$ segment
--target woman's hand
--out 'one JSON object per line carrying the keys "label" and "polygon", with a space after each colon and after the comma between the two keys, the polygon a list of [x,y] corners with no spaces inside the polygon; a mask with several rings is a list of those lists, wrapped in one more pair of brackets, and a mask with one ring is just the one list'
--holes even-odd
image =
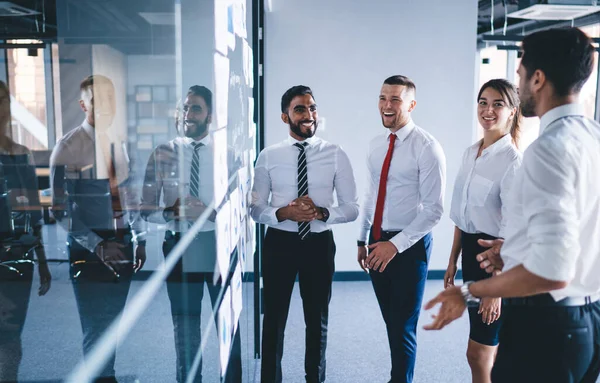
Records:
{"label": "woman's hand", "polygon": [[488,325],[496,321],[500,317],[501,311],[501,298],[482,298],[480,304],[478,313],[482,315],[482,321]]}
{"label": "woman's hand", "polygon": [[457,265],[454,263],[449,263],[446,272],[444,276],[444,287],[445,289],[449,287],[450,286],[454,286],[454,282],[457,271]]}

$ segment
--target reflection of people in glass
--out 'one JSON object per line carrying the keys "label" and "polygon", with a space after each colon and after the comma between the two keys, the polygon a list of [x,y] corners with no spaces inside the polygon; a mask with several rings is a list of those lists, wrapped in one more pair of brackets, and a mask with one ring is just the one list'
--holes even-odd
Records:
{"label": "reflection of people in glass", "polygon": [[[148,161],[142,195],[142,216],[150,222],[167,225],[163,248],[164,256],[168,255],[192,224],[203,214],[214,198],[214,144],[208,130],[212,116],[212,92],[204,86],[192,86],[188,92],[183,106],[182,137],[178,137],[156,148]],[[205,282],[208,289],[212,305],[215,312],[218,307],[217,299],[222,285],[213,283],[213,274],[216,264],[215,212],[213,212],[175,267],[167,279],[167,290],[171,305],[177,360],[177,382],[184,382],[188,377],[188,373],[201,343],[201,309]],[[226,382],[241,382],[241,356],[240,335],[238,330],[233,341],[232,352],[225,379]],[[201,366],[193,381],[198,382],[202,381]],[[161,195],[165,207],[160,206]],[[183,169],[179,168],[183,158]]]}
{"label": "reflection of people in glass", "polygon": [[[10,116],[10,98],[8,88],[4,82],[0,81],[0,221],[0,304],[0,381],[16,381],[22,355],[21,334],[25,323],[33,277],[33,263],[31,259],[32,248],[34,249],[39,261],[40,286],[38,292],[40,296],[45,295],[50,288],[51,278],[42,244],[41,229],[41,214],[37,196],[38,192],[31,152],[25,147],[16,143],[9,137]],[[20,202],[27,204],[27,209],[14,205]]]}
{"label": "reflection of people in glass", "polygon": [[[141,268],[145,260],[145,242],[137,242],[134,261],[134,239],[140,231],[136,214],[138,202],[128,175],[128,157],[125,145],[119,141],[117,128],[112,126],[116,108],[114,87],[110,79],[96,74],[85,79],[80,86],[81,96],[80,105],[86,117],[82,124],[69,132],[58,141],[51,157],[51,174],[54,214],[63,225],[68,226],[68,244],[72,280],[83,332],[83,349],[87,354],[105,330],[125,306],[133,272]],[[101,372],[101,381],[111,382],[116,381],[114,368],[115,354]]]}
{"label": "reflection of people in glass", "polygon": [[[265,237],[263,251],[264,311],[261,382],[283,382],[281,363],[283,354],[284,334],[293,286],[298,275],[303,304],[306,333],[305,373],[307,382],[325,382],[328,312],[334,269],[335,244],[330,225],[354,221],[359,213],[354,175],[348,156],[339,146],[327,142],[315,136],[318,125],[317,107],[311,89],[305,86],[293,86],[281,98],[281,118],[289,128],[289,137],[284,141],[263,150],[257,159],[252,197],[251,215],[255,221],[269,226]],[[338,206],[334,206],[334,189],[337,197]]]}

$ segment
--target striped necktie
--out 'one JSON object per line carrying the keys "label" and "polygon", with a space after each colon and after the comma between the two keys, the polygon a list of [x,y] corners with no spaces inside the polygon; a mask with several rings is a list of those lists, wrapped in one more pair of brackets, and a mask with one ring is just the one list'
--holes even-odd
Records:
{"label": "striped necktie", "polygon": [[[305,142],[303,143],[297,143],[293,145],[299,149],[298,160],[298,197],[300,197],[308,195],[308,187],[307,166],[307,162],[305,152],[306,146],[309,144]],[[298,234],[303,241],[310,231],[310,222],[298,222]]]}
{"label": "striped necktie", "polygon": [[199,143],[193,143],[194,151],[192,159],[191,171],[190,180],[190,195],[196,198],[199,198],[199,149],[205,144]]}

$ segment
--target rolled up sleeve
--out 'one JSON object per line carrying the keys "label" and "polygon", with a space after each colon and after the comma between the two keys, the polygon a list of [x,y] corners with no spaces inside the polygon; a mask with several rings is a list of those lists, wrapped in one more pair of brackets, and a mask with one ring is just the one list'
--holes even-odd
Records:
{"label": "rolled up sleeve", "polygon": [[563,144],[559,145],[551,140],[539,140],[529,148],[529,152],[523,163],[524,183],[522,187],[524,191],[523,200],[527,201],[524,207],[525,218],[528,222],[527,229],[527,234],[530,245],[530,251],[526,256],[523,263],[524,267],[530,272],[548,280],[561,281],[569,281],[574,277],[577,258],[580,253],[579,234],[579,217],[576,200],[577,186],[577,149]]}

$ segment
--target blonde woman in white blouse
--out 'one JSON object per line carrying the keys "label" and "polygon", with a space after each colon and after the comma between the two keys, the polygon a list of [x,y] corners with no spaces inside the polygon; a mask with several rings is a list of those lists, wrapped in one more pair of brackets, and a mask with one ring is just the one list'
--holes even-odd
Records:
{"label": "blonde woman in white blouse", "polygon": [[[519,99],[516,88],[508,81],[501,79],[494,79],[483,85],[479,91],[477,112],[479,122],[484,131],[484,137],[465,151],[455,184],[453,193],[450,216],[455,224],[454,240],[444,281],[445,287],[453,285],[457,269],[458,258],[462,255],[463,281],[475,281],[491,277],[486,271],[481,269],[475,256],[485,250],[478,243],[478,239],[490,239],[503,238],[504,224],[504,205],[516,171],[521,165],[522,155],[517,147],[520,120]],[[501,300],[497,298],[484,298],[478,306],[469,307],[470,331],[467,353],[467,357],[471,370],[474,383],[491,383],[491,372],[498,344],[498,336],[501,323]]]}

